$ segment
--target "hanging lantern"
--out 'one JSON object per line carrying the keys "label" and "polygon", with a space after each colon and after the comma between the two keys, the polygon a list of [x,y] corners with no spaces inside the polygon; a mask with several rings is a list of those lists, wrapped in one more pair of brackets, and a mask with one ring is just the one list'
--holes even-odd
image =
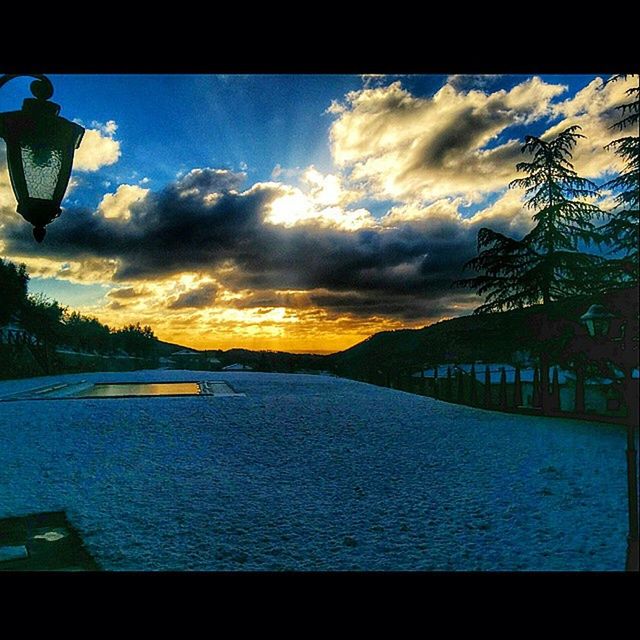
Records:
{"label": "hanging lantern", "polygon": [[615,317],[602,304],[592,304],[588,311],[580,317],[581,322],[586,326],[591,337],[600,336],[606,336],[609,331],[611,319]]}
{"label": "hanging lantern", "polygon": [[[18,203],[17,210],[34,228],[33,233],[36,240],[41,243],[46,233],[45,226],[60,215],[62,202],[70,179],[75,149],[79,147],[85,130],[79,125],[59,116],[60,106],[47,100],[53,95],[53,86],[46,76],[35,76],[36,80],[30,84],[34,98],[26,98],[20,111],[0,113],[0,135],[6,142],[8,167],[11,183]],[[17,76],[3,76],[0,80],[0,87],[10,80]]]}

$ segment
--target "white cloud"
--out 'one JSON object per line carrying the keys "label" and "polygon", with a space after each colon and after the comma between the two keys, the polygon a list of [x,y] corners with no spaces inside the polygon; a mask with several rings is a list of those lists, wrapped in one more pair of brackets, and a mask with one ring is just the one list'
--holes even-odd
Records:
{"label": "white cloud", "polygon": [[304,225],[353,231],[364,228],[369,228],[380,225],[369,211],[361,207],[349,208],[350,205],[360,200],[363,196],[362,190],[345,188],[343,176],[336,174],[324,174],[311,165],[304,170],[296,172],[300,187],[277,182],[261,183],[256,184],[251,188],[267,187],[274,188],[277,195],[267,206],[264,217],[266,223],[290,228],[295,226]]}
{"label": "white cloud", "polygon": [[116,163],[121,155],[120,142],[113,138],[117,129],[116,121],[108,121],[106,124],[92,123],[95,128],[88,128],[85,132],[80,147],[76,151],[74,159],[74,169],[82,171],[96,171],[102,167]]}
{"label": "white cloud", "polygon": [[523,199],[524,191],[516,189],[508,189],[492,204],[477,212],[465,221],[478,228],[486,226],[500,231],[515,238],[522,238],[533,226],[532,211],[524,206]]}
{"label": "white cloud", "polygon": [[583,129],[578,132],[587,138],[580,140],[574,151],[572,161],[577,172],[583,177],[598,179],[608,172],[621,170],[624,164],[613,152],[604,150],[605,146],[613,140],[626,134],[609,128],[620,119],[620,112],[614,108],[631,100],[624,93],[634,83],[633,79],[609,83],[604,86],[603,79],[596,78],[571,98],[564,101],[554,107],[554,114],[563,117],[561,121],[546,131],[544,137],[552,137],[571,125],[580,125]]}
{"label": "white cloud", "polygon": [[10,179],[7,167],[4,162],[0,162],[0,212],[11,209],[15,210],[17,203],[11,186]]}
{"label": "white cloud", "polygon": [[115,193],[111,194],[106,194],[103,198],[98,207],[98,211],[106,218],[128,221],[131,217],[131,206],[144,200],[150,190],[134,185],[123,184],[118,187]]}
{"label": "white cloud", "polygon": [[386,227],[392,227],[396,228],[408,223],[424,223],[429,224],[445,222],[452,222],[455,224],[461,224],[463,219],[459,212],[459,207],[462,202],[460,198],[454,199],[444,198],[426,206],[416,202],[394,206],[389,211],[381,220],[381,224]]}
{"label": "white cloud", "polygon": [[118,268],[118,259],[88,258],[75,260],[71,259],[62,260],[50,257],[17,253],[12,253],[5,257],[16,264],[25,263],[31,278],[54,278],[78,284],[91,284],[110,282]]}
{"label": "white cloud", "polygon": [[323,206],[344,206],[357,201],[362,197],[363,193],[359,190],[345,188],[343,177],[337,174],[323,174],[312,165],[303,172],[301,179],[309,197],[316,205]]}
{"label": "white cloud", "polygon": [[398,82],[382,87],[364,89],[348,93],[344,103],[333,102],[328,111],[336,117],[330,129],[332,155],[337,165],[348,172],[351,180],[364,185],[379,199],[394,199],[404,202],[419,200],[433,201],[443,197],[464,194],[472,198],[504,187],[515,175],[515,165],[520,159],[520,141],[508,140],[492,148],[486,146],[511,125],[531,122],[551,114],[551,101],[566,90],[566,86],[546,83],[537,76],[524,81],[511,89],[486,93],[476,90],[462,91],[447,83],[431,98],[416,98]]}
{"label": "white cloud", "polygon": [[531,211],[524,206],[521,191],[508,189],[493,203],[469,216],[462,216],[461,207],[468,204],[463,198],[444,198],[428,205],[424,205],[416,202],[394,206],[389,211],[380,221],[383,226],[389,228],[398,228],[408,224],[416,224],[423,225],[427,234],[430,229],[435,229],[447,224],[449,229],[456,228],[470,230],[475,234],[480,227],[487,226],[508,234],[514,237],[522,237],[529,231],[533,224]]}
{"label": "white cloud", "polygon": [[378,226],[377,222],[370,212],[363,208],[351,209],[346,209],[336,203],[332,197],[327,198],[327,191],[322,186],[314,193],[308,194],[296,187],[278,184],[279,195],[268,204],[264,216],[264,222],[289,228],[303,225],[324,228],[332,228],[350,231]]}
{"label": "white cloud", "polygon": [[105,135],[112,137],[117,129],[118,128],[116,122],[112,120],[109,120],[102,128],[102,129]]}

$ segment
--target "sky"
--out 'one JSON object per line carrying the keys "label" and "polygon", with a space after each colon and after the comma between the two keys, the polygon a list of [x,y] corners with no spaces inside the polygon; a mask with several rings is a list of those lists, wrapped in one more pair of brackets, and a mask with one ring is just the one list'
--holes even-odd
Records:
{"label": "sky", "polygon": [[[610,129],[630,82],[604,83],[598,75],[451,75],[50,75],[62,116],[86,127],[60,217],[48,226],[44,243],[35,243],[30,226],[16,212],[3,149],[0,161],[0,257],[28,265],[31,289],[114,327],[134,322],[151,325],[158,338],[199,349],[245,348],[324,353],[345,349],[379,331],[418,327],[472,312],[482,301],[474,292],[450,287],[454,280],[475,275],[462,269],[465,262],[476,255],[476,234],[483,225],[519,238],[532,227],[531,212],[522,206],[523,193],[507,187],[516,176],[524,135],[550,137],[577,123],[586,137],[575,147],[573,161],[578,174],[602,184],[621,168],[619,158],[603,147],[617,136]],[[0,111],[19,109],[31,80],[19,77],[0,90]],[[612,198],[604,191],[603,206]]]}

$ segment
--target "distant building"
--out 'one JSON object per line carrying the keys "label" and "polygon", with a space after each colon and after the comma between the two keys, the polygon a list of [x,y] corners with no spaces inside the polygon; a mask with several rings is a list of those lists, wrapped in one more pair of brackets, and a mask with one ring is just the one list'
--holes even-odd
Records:
{"label": "distant building", "polygon": [[159,359],[159,363],[160,367],[166,369],[170,369],[174,368],[176,362],[172,359],[167,357],[160,357]]}
{"label": "distant building", "polygon": [[253,371],[253,368],[248,365],[236,363],[229,365],[222,368],[222,371]]}
{"label": "distant building", "polygon": [[193,369],[199,369],[214,370],[219,368],[221,363],[219,359],[214,356],[209,352],[200,351],[184,348],[171,353],[170,359],[172,360],[176,368]]}
{"label": "distant building", "polygon": [[197,351],[186,349],[183,349],[176,351],[171,354],[171,357],[193,357],[199,355]]}
{"label": "distant building", "polygon": [[17,321],[13,320],[4,326],[0,326],[0,344],[27,344],[34,345],[38,344],[38,339],[32,334],[23,329]]}

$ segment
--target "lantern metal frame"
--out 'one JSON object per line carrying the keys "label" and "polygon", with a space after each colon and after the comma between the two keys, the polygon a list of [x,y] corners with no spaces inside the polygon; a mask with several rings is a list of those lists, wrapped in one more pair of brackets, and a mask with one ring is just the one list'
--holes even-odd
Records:
{"label": "lantern metal frame", "polygon": [[[21,110],[0,113],[0,136],[5,140],[7,149],[7,163],[12,187],[18,204],[17,212],[34,227],[33,232],[35,238],[39,243],[44,239],[46,226],[60,215],[62,202],[70,180],[75,150],[79,147],[85,131],[83,127],[60,116],[60,105],[49,101],[53,94],[53,85],[46,76],[39,74],[21,74],[0,76],[0,88],[13,79],[24,75],[35,78],[29,87],[34,98],[25,98]],[[45,171],[49,172],[49,184],[43,183],[42,179]],[[25,173],[25,166],[29,167],[29,172]]]}
{"label": "lantern metal frame", "polygon": [[602,304],[592,304],[589,308],[580,318],[580,320],[586,327],[591,337],[602,336],[607,336],[609,333],[611,321],[616,316],[608,311]]}

